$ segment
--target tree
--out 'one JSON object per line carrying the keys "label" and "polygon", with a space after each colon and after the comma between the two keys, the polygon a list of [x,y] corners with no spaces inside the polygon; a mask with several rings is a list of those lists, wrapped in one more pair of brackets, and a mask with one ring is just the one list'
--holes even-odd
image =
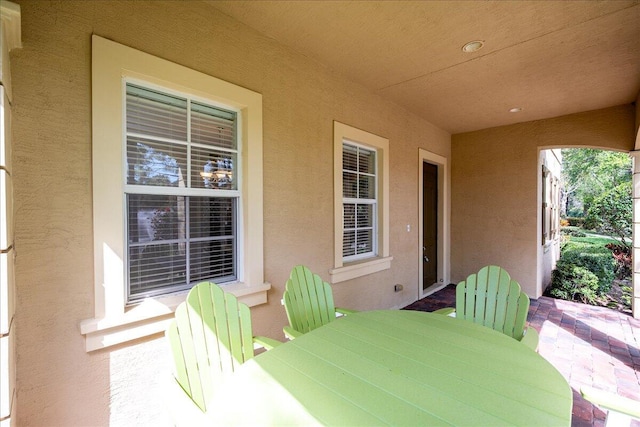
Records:
{"label": "tree", "polygon": [[631,162],[630,156],[625,153],[593,149],[562,149],[562,172],[564,192],[564,212],[569,216],[585,216],[594,202],[600,195],[609,191],[621,184],[631,182],[632,177]]}
{"label": "tree", "polygon": [[632,227],[632,185],[630,181],[621,184],[613,188],[594,198],[588,211],[585,221],[585,227],[597,230],[620,238],[622,244],[628,247],[627,238],[631,239]]}

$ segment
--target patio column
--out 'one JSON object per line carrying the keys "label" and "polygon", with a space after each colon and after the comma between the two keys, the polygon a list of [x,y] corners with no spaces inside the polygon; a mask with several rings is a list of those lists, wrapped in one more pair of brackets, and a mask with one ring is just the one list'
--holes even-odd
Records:
{"label": "patio column", "polygon": [[632,283],[632,312],[634,318],[640,318],[640,158],[640,151],[632,151],[630,154],[633,160],[633,215],[632,242],[633,246],[632,253],[632,264],[633,268]]}
{"label": "patio column", "polygon": [[15,296],[14,261],[16,254],[14,246],[13,221],[13,191],[11,149],[11,107],[12,99],[9,53],[12,49],[21,47],[20,17],[20,5],[4,0],[0,4],[0,166],[0,426],[13,426],[12,416],[16,407],[15,399],[16,379],[16,355],[15,348],[16,334],[13,322],[15,307]]}

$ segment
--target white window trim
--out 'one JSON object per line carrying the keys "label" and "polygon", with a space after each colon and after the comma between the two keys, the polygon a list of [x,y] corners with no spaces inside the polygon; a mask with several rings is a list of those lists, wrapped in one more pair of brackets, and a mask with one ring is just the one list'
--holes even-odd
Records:
{"label": "white window trim", "polygon": [[185,299],[186,292],[146,299],[138,304],[126,306],[124,220],[123,126],[124,119],[123,78],[131,78],[217,102],[235,109],[242,115],[239,143],[242,147],[242,195],[240,199],[238,282],[225,285],[225,291],[232,293],[249,306],[265,303],[270,284],[264,282],[263,255],[262,128],[262,98],[260,94],[151,55],[93,35],[92,40],[92,123],[94,262],[94,318],[83,320],[80,326],[81,332],[86,338],[86,350],[90,351],[137,339],[164,331],[177,305]]}
{"label": "white window trim", "polygon": [[[330,270],[330,283],[338,283],[391,268],[393,258],[389,254],[389,140],[373,134],[336,121],[334,121],[334,268]],[[377,255],[366,259],[345,263],[343,259],[343,180],[342,176],[343,162],[342,157],[344,140],[358,144],[376,151],[376,164],[378,188],[377,205]]]}

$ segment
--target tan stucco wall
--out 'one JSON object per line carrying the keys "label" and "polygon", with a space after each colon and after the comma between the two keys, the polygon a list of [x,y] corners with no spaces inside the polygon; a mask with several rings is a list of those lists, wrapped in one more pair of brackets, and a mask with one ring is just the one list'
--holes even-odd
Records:
{"label": "tan stucco wall", "polygon": [[[394,259],[390,270],[333,286],[337,304],[358,309],[399,307],[418,298],[418,148],[450,158],[450,135],[340,77],[320,65],[280,46],[200,2],[17,1],[22,7],[23,49],[12,52],[14,88],[14,143],[17,265],[17,364],[18,386],[16,420],[19,425],[162,425],[162,402],[158,394],[158,380],[169,372],[167,354],[161,337],[86,354],[79,321],[93,317],[91,153],[91,34],[94,33],[261,93],[264,107],[264,179],[265,279],[273,284],[268,304],[252,308],[255,333],[281,339],[286,317],[280,302],[285,279],[293,265],[304,262],[327,279],[333,260],[333,119],[390,139],[390,252]],[[394,283],[404,283],[404,292],[393,293]]]}
{"label": "tan stucco wall", "polygon": [[605,109],[461,134],[452,135],[452,153],[451,278],[454,283],[487,264],[496,264],[506,268],[530,296],[536,298],[542,294],[542,280],[538,266],[538,247],[541,242],[539,227],[540,216],[537,204],[539,187],[538,148],[567,147],[596,147],[627,151],[632,149],[635,138],[634,128],[635,110],[632,104]]}

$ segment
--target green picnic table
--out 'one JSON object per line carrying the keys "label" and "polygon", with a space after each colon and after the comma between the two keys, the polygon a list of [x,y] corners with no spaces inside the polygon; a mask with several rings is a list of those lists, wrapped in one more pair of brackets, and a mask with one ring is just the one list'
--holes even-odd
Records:
{"label": "green picnic table", "polygon": [[312,425],[361,426],[386,425],[428,426],[443,425],[478,426],[519,425],[538,426],[567,426],[571,424],[572,392],[567,382],[553,366],[538,354],[512,338],[488,328],[459,319],[432,313],[398,310],[381,310],[353,314],[339,319],[249,360],[221,383],[208,410],[213,425]]}

